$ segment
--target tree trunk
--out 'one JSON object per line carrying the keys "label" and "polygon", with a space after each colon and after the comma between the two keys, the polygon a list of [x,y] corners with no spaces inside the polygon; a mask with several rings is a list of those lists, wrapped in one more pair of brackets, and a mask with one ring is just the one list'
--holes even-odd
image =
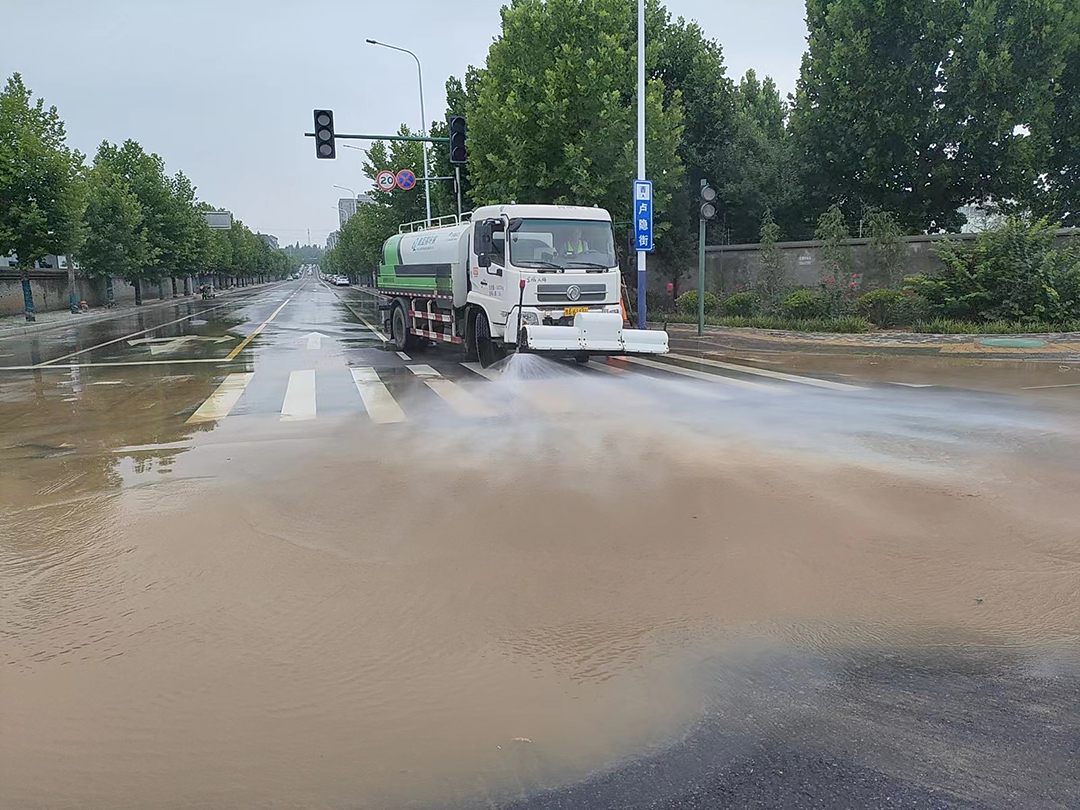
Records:
{"label": "tree trunk", "polygon": [[133,282],[135,297],[135,306],[142,306],[142,300],[141,279],[135,278]]}
{"label": "tree trunk", "polygon": [[25,319],[28,323],[36,321],[32,289],[30,283],[28,268],[23,267],[21,270],[22,289],[24,298],[24,309]]}
{"label": "tree trunk", "polygon": [[173,298],[178,297],[176,277],[171,277],[171,294]]}
{"label": "tree trunk", "polygon": [[183,282],[183,293],[185,297],[190,296],[192,293],[191,276],[185,276]]}
{"label": "tree trunk", "polygon": [[106,307],[112,307],[115,303],[115,294],[114,290],[113,277],[110,275],[106,277]]}
{"label": "tree trunk", "polygon": [[159,280],[158,285],[158,294],[159,300],[164,300],[165,297],[163,280]]}
{"label": "tree trunk", "polygon": [[75,272],[73,257],[69,253],[66,257],[67,265],[67,279],[69,287],[69,300],[70,310],[72,314],[77,314],[80,312],[79,305],[79,299],[76,291]]}

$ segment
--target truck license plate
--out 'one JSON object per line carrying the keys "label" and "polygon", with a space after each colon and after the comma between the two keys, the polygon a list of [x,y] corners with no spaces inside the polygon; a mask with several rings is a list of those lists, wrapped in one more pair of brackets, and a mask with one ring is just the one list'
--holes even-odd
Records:
{"label": "truck license plate", "polygon": [[584,306],[578,307],[568,307],[564,308],[564,317],[572,317],[579,313],[588,312],[589,308]]}

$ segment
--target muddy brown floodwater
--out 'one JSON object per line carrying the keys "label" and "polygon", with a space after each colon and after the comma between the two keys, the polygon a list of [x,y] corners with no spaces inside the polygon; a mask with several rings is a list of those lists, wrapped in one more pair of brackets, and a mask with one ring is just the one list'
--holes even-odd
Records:
{"label": "muddy brown floodwater", "polygon": [[823,651],[959,644],[1073,648],[1080,627],[1078,473],[1071,465],[996,448],[955,463],[916,463],[779,448],[757,438],[577,414],[539,425],[525,419],[513,430],[461,426],[456,430],[336,427],[332,433],[282,441],[205,442],[154,470],[90,453],[6,460],[0,540],[0,806],[13,808],[280,807],[372,807],[451,804],[563,784],[684,735],[709,699],[694,669],[704,658],[737,660],[756,645]]}

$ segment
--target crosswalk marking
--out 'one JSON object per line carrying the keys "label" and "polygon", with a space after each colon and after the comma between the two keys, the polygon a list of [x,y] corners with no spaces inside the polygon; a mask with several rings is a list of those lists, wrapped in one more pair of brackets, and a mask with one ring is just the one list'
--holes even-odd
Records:
{"label": "crosswalk marking", "polygon": [[236,404],[254,375],[254,372],[229,374],[217,388],[187,420],[187,424],[196,424],[219,420],[228,415]]}
{"label": "crosswalk marking", "polygon": [[639,357],[625,356],[619,359],[633,364],[716,383],[726,384],[742,388],[775,394],[786,393],[784,390],[770,385],[741,380],[682,367]]}
{"label": "crosswalk marking", "polygon": [[350,369],[355,384],[363,401],[366,410],[372,421],[380,424],[389,423],[395,423],[407,421],[404,413],[374,369],[369,367]]}
{"label": "crosswalk marking", "polygon": [[498,381],[501,377],[501,373],[492,369],[483,367],[480,363],[474,362],[462,362],[461,366],[491,381]]}
{"label": "crosswalk marking", "polygon": [[476,417],[485,417],[497,415],[493,409],[453,382],[441,376],[438,371],[426,364],[408,365],[409,370],[418,377],[453,410],[460,415]]}
{"label": "crosswalk marking", "polygon": [[281,412],[281,421],[302,421],[316,418],[317,413],[316,396],[316,379],[315,370],[291,371]]}
{"label": "crosswalk marking", "polygon": [[867,389],[859,386],[763,369],[739,364],[728,363],[707,358],[671,353],[666,356],[674,359],[698,363],[707,366],[796,383],[839,391],[863,391]]}

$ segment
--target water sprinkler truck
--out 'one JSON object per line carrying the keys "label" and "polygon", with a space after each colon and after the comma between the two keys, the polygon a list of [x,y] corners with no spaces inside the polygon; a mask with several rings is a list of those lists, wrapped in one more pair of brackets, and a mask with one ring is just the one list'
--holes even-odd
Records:
{"label": "water sprinkler truck", "polygon": [[665,354],[669,349],[666,331],[625,329],[621,295],[621,276],[616,257],[611,217],[604,209],[572,206],[508,204],[481,207],[460,221],[454,216],[404,225],[384,245],[374,291],[379,296],[388,334],[398,351],[408,351],[428,342],[464,343],[467,359],[490,367],[512,351],[529,352],[586,362],[592,356]]}

